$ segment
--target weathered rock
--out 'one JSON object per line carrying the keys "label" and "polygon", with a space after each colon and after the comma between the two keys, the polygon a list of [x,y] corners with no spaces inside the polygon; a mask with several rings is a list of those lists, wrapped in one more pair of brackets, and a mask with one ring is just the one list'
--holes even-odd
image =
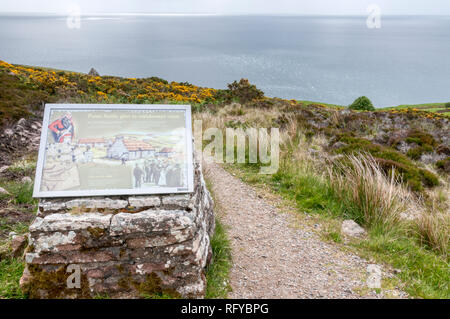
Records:
{"label": "weathered rock", "polygon": [[120,199],[102,198],[85,198],[83,199],[75,199],[70,201],[65,204],[68,209],[78,208],[85,209],[94,209],[98,208],[105,209],[115,209],[115,210],[124,208],[128,206],[128,201]]}
{"label": "weathered rock", "polygon": [[15,236],[12,240],[10,245],[12,253],[11,251],[11,253],[14,258],[17,258],[22,256],[26,247],[28,242],[27,237],[23,236]]}
{"label": "weathered rock", "polygon": [[445,159],[448,156],[445,154],[439,154],[435,152],[431,152],[433,153],[428,153],[421,155],[420,160],[422,162],[426,164],[432,164]]}
{"label": "weathered rock", "polygon": [[37,150],[39,146],[40,130],[41,125],[38,126],[35,122],[29,120],[21,119],[14,125],[12,127],[0,132],[0,142],[2,145],[2,153],[0,157],[0,166],[4,167],[10,164],[15,160],[23,155],[28,154],[30,151]]}
{"label": "weathered rock", "polygon": [[22,183],[32,183],[32,179],[28,176],[24,176],[21,180]]}
{"label": "weathered rock", "polygon": [[62,199],[53,199],[51,200],[41,199],[39,203],[39,211],[38,216],[43,214],[39,214],[39,213],[43,213],[44,215],[48,213],[55,212],[61,212],[65,211],[66,207],[66,201]]}
{"label": "weathered rock", "polygon": [[189,205],[190,197],[189,195],[174,195],[170,196],[164,196],[162,199],[162,205],[166,206],[179,207],[185,207]]}
{"label": "weathered rock", "polygon": [[111,221],[110,230],[112,236],[118,236],[131,233],[140,233],[144,234],[157,232],[174,231],[184,229],[191,227],[194,228],[195,226],[193,221],[181,211],[173,210],[175,211],[167,210],[149,210],[135,214],[121,213],[114,216]]}
{"label": "weathered rock", "polygon": [[[26,267],[20,283],[23,290],[33,298],[92,298],[99,294],[106,294],[113,298],[139,298],[144,294],[161,293],[190,298],[204,297],[206,287],[205,268],[211,258],[210,238],[215,228],[212,199],[203,178],[200,165],[195,163],[194,193],[190,194],[82,198],[48,199],[40,200],[38,216],[30,227],[29,244],[25,255]],[[81,279],[81,289],[67,288],[66,281],[71,274],[66,270],[79,266]]]}
{"label": "weathered rock", "polygon": [[10,166],[5,166],[7,165],[0,167],[0,174],[6,171],[9,167]]}
{"label": "weathered rock", "polygon": [[352,220],[344,220],[342,224],[341,231],[343,234],[352,237],[362,237],[366,233],[364,229],[355,222]]}
{"label": "weathered rock", "polygon": [[1,186],[0,188],[0,194],[9,195],[9,192],[3,188]]}
{"label": "weathered rock", "polygon": [[157,207],[161,205],[161,200],[159,197],[155,196],[138,196],[136,197],[132,197],[128,198],[129,205],[138,209],[144,208]]}
{"label": "weathered rock", "polygon": [[113,215],[105,215],[98,213],[89,213],[78,215],[74,215],[67,213],[65,214],[53,214],[49,215],[44,218],[37,217],[33,224],[31,225],[29,229],[31,233],[40,232],[74,231],[77,231],[90,228],[101,229],[105,229],[109,228],[110,222]]}

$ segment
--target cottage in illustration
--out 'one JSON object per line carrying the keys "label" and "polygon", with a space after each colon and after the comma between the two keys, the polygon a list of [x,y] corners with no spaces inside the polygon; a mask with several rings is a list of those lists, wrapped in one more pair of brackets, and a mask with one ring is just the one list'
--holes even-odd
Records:
{"label": "cottage in illustration", "polygon": [[134,160],[149,157],[155,155],[155,150],[150,144],[137,140],[127,140],[123,137],[117,137],[115,141],[111,144],[107,150],[107,157],[112,159],[129,160]]}
{"label": "cottage in illustration", "polygon": [[82,138],[84,139],[79,139],[78,144],[82,146],[99,147],[105,147],[108,145],[108,141],[106,139],[102,138]]}
{"label": "cottage in illustration", "polygon": [[173,148],[165,147],[166,148],[162,148],[156,155],[162,157],[171,157],[173,156],[175,152]]}

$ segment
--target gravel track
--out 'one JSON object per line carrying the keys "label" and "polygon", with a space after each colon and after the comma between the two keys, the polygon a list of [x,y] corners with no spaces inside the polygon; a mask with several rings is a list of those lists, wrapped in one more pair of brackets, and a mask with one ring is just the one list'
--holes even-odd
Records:
{"label": "gravel track", "polygon": [[[387,292],[377,293],[366,286],[368,262],[354,254],[342,251],[337,245],[322,241],[313,229],[313,225],[302,224],[300,228],[293,226],[299,223],[299,219],[294,212],[283,212],[273,206],[254,189],[233,176],[216,163],[204,163],[206,177],[210,181],[221,221],[227,226],[232,248],[233,264],[230,276],[230,284],[233,290],[227,297],[232,298],[383,298]],[[404,296],[403,292],[389,291],[391,296]]]}

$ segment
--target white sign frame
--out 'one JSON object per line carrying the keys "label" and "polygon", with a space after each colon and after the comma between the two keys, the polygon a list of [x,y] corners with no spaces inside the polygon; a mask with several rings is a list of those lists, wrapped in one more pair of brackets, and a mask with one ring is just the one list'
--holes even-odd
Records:
{"label": "white sign frame", "polygon": [[[38,159],[37,163],[33,193],[33,198],[81,197],[104,196],[136,195],[155,194],[174,194],[191,193],[194,191],[193,152],[192,132],[191,109],[191,105],[145,104],[147,105],[137,104],[46,104],[44,113]],[[156,188],[123,189],[87,190],[51,191],[41,191],[41,184],[45,158],[48,134],[48,129],[51,112],[55,110],[63,111],[80,110],[122,110],[126,111],[141,110],[159,110],[164,111],[185,110],[186,161],[188,167],[187,174],[187,181],[188,183],[186,188],[176,188],[172,187]]]}

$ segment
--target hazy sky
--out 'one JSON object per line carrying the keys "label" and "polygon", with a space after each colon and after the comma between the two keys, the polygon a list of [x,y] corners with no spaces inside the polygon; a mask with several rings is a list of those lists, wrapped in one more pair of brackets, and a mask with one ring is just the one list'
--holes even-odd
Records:
{"label": "hazy sky", "polygon": [[0,12],[20,12],[37,13],[41,12],[58,13],[66,13],[72,9],[74,4],[78,5],[81,9],[82,14],[103,13],[204,13],[227,14],[313,14],[340,15],[344,14],[359,15],[366,15],[366,10],[369,4],[377,4],[382,10],[382,14],[435,14],[450,15],[450,0],[444,0],[0,0]]}

